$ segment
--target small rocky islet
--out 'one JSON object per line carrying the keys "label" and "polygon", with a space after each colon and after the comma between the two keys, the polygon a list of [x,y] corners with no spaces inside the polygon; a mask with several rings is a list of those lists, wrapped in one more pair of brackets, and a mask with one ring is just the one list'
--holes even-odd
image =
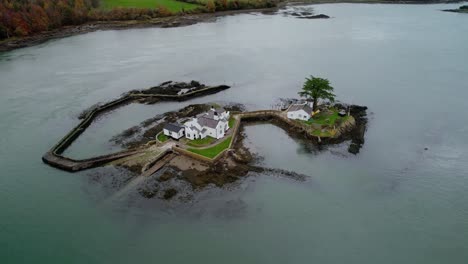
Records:
{"label": "small rocky islet", "polygon": [[[245,135],[243,129],[245,124],[271,123],[285,130],[291,137],[303,139],[322,148],[328,145],[350,142],[348,149],[350,153],[357,154],[364,143],[364,135],[367,123],[367,107],[337,103],[323,103],[315,111],[315,122],[310,122],[312,114],[303,120],[293,120],[287,114],[293,109],[309,108],[307,101],[298,99],[284,99],[273,109],[248,112],[243,105],[234,103],[221,106],[217,104],[192,104],[180,109],[155,116],[112,137],[111,142],[120,145],[131,154],[101,164],[98,166],[112,166],[122,168],[133,174],[131,178],[148,177],[155,178],[151,183],[138,187],[138,192],[144,197],[149,198],[174,199],[182,189],[186,194],[179,197],[187,197],[187,187],[179,188],[182,182],[188,183],[192,191],[200,190],[210,185],[221,187],[235,182],[251,173],[266,173],[303,181],[308,176],[289,171],[259,166],[257,161],[262,158],[254,154],[244,144]],[[220,86],[209,87],[196,81],[186,82],[168,82],[144,90],[134,90],[122,95],[122,98],[132,97],[131,102],[153,104],[166,100],[180,101],[221,91],[230,87]],[[165,135],[167,125],[176,123],[181,124],[195,118],[211,113],[210,111],[229,113],[225,122],[229,122],[229,127],[220,139],[212,140],[196,140],[197,145],[186,138],[175,139]],[[95,105],[81,114],[80,118],[86,119],[93,113],[109,103]],[[203,154],[211,148],[217,150],[215,154]],[[125,101],[115,107],[130,103]],[[216,149],[223,144],[223,148]]]}

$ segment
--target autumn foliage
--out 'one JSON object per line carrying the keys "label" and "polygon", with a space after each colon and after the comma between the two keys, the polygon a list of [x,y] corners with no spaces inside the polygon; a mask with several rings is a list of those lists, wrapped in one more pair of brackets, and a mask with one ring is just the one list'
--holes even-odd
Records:
{"label": "autumn foliage", "polygon": [[[167,7],[161,6],[155,6],[155,8],[115,8],[110,10],[98,8],[100,0],[0,0],[0,40],[12,37],[22,37],[49,30],[55,29],[69,25],[77,25],[92,21],[129,20],[143,20],[174,15]],[[222,11],[229,10],[271,7],[275,6],[278,0],[210,0],[206,1],[194,0],[178,0],[180,1],[199,4],[200,8],[189,10],[182,10],[179,14]]]}
{"label": "autumn foliage", "polygon": [[35,33],[60,27],[66,25],[80,24],[88,20],[88,13],[90,9],[96,6],[99,2],[95,0],[0,0],[0,39],[7,38],[14,36],[26,36]]}

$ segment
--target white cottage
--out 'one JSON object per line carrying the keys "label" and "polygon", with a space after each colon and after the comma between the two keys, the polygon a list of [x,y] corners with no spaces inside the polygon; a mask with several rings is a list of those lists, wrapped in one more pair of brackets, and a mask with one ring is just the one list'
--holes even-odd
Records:
{"label": "white cottage", "polygon": [[290,119],[295,119],[302,120],[306,121],[310,119],[312,115],[313,109],[307,104],[294,104],[290,106],[287,111],[287,117]]}
{"label": "white cottage", "polygon": [[225,137],[225,133],[229,128],[228,120],[229,120],[230,113],[222,108],[212,108],[208,112],[198,115],[194,118],[184,124],[185,130],[185,136],[191,140],[198,139],[202,139],[208,136],[218,139]]}
{"label": "white cottage", "polygon": [[179,139],[184,136],[184,132],[185,130],[184,126],[180,125],[176,123],[169,123],[164,126],[163,131],[164,135],[171,137],[175,139]]}

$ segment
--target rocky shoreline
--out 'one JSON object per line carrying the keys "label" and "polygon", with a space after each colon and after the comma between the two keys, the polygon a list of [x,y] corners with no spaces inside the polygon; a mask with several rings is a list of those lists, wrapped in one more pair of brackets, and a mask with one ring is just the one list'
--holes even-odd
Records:
{"label": "rocky shoreline", "polygon": [[[249,176],[266,173],[298,181],[305,181],[308,176],[291,171],[280,169],[263,167],[255,165],[259,157],[254,156],[247,147],[243,144],[245,135],[242,131],[233,148],[224,159],[218,161],[212,164],[207,164],[195,159],[185,156],[179,156],[173,159],[162,173],[154,175],[155,180],[151,184],[147,184],[138,189],[139,194],[144,197],[149,199],[155,197],[160,199],[169,200],[181,193],[180,199],[185,201],[187,196],[192,197],[194,193],[199,191],[209,186],[214,186],[218,188],[223,188],[233,184]],[[188,184],[189,188],[185,185]]]}
{"label": "rocky shoreline", "polygon": [[[212,13],[189,14],[143,20],[113,21],[102,21],[90,22],[75,26],[67,26],[57,29],[22,38],[13,38],[0,41],[0,52],[10,51],[16,49],[38,45],[50,40],[68,37],[100,30],[119,30],[137,28],[141,28],[158,27],[163,28],[187,26],[203,22],[215,22],[217,17],[246,13],[256,13],[275,14],[276,11],[289,5],[312,5],[317,4],[340,3],[389,4],[425,4],[448,3],[457,3],[463,1],[455,0],[442,1],[432,0],[427,0],[419,1],[415,0],[405,1],[390,1],[384,0],[372,1],[346,0],[342,1],[328,0],[314,0],[310,1],[289,1],[281,2],[277,7],[256,9],[235,10]],[[325,19],[330,18],[328,15],[322,14],[315,15],[307,14],[306,16],[298,15],[297,18],[302,19]],[[448,11],[452,13],[457,11]]]}
{"label": "rocky shoreline", "polygon": [[[318,141],[316,137],[311,137],[302,130],[288,125],[280,119],[270,116],[249,117],[241,124],[234,144],[224,157],[212,163],[207,162],[184,155],[177,155],[159,172],[151,176],[155,178],[152,183],[138,189],[141,196],[148,198],[157,197],[163,199],[171,199],[178,196],[179,191],[187,194],[187,187],[182,182],[188,184],[193,193],[211,185],[219,188],[232,184],[253,173],[266,173],[301,181],[306,180],[306,176],[290,171],[259,166],[258,162],[262,157],[255,156],[244,143],[245,135],[243,131],[245,125],[253,125],[267,122],[275,125],[285,130],[291,137],[304,139],[320,147],[346,142],[350,142],[348,153],[357,154],[364,143],[364,135],[367,123],[367,107],[354,105],[349,106],[338,103],[332,106],[336,108],[349,110],[353,120],[353,124],[336,138],[324,138]],[[206,104],[196,104],[187,106],[177,111],[169,112],[144,121],[140,125],[113,137],[112,142],[126,147],[133,148],[147,144],[161,131],[165,123],[183,119],[197,114],[209,109],[210,105]],[[123,162],[112,163],[115,166],[122,167],[138,175],[143,171],[144,164],[135,163],[128,159]],[[243,105],[233,104],[224,107],[232,112],[243,113]],[[184,186],[184,191],[182,191],[180,186]],[[140,135],[135,137],[136,133]]]}
{"label": "rocky shoreline", "polygon": [[101,30],[118,30],[144,28],[154,27],[165,28],[187,26],[203,22],[215,22],[217,17],[225,16],[244,13],[265,12],[272,12],[277,11],[278,7],[273,8],[251,9],[226,11],[213,13],[190,14],[141,20],[115,21],[102,21],[90,22],[76,26],[68,26],[22,38],[13,38],[0,41],[0,52],[10,51],[15,49],[33,46],[41,44],[50,40],[68,37],[76,35],[88,33]]}

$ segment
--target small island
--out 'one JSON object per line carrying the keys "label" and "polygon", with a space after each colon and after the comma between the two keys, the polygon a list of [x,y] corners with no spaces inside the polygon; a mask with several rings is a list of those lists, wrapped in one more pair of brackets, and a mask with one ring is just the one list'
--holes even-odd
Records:
{"label": "small island", "polygon": [[457,9],[446,9],[442,11],[448,12],[463,13],[467,13],[468,15],[468,5],[464,5],[462,6],[461,6]]}
{"label": "small island", "polygon": [[[350,141],[348,151],[353,154],[357,154],[364,143],[364,134],[366,127],[366,107],[335,102],[335,95],[329,80],[313,76],[307,78],[299,94],[302,98],[285,100],[275,108],[252,111],[245,111],[243,105],[235,104],[222,106],[214,103],[191,105],[174,112],[169,112],[144,121],[141,125],[127,129],[112,139],[115,143],[119,143],[127,149],[123,151],[82,160],[75,160],[61,155],[64,151],[86,128],[99,114],[131,102],[151,104],[170,100],[181,101],[222,91],[230,86],[206,86],[195,81],[187,83],[167,82],[149,89],[132,91],[113,101],[105,104],[94,106],[82,114],[82,122],[42,157],[44,162],[54,167],[73,172],[103,166],[113,166],[123,168],[141,177],[146,177],[160,173],[158,181],[163,182],[176,178],[190,183],[195,191],[211,184],[220,187],[227,183],[231,183],[246,175],[251,171],[256,172],[269,171],[283,174],[289,177],[303,177],[297,173],[271,168],[266,168],[255,165],[255,157],[243,143],[244,136],[243,125],[251,123],[271,123],[283,129],[292,137],[301,138],[317,145],[323,146]],[[140,193],[147,198],[157,196],[164,199],[169,199],[178,193],[176,188],[168,187],[164,190],[159,192],[154,189],[142,189]],[[145,127],[144,135],[137,139],[132,136]]]}

